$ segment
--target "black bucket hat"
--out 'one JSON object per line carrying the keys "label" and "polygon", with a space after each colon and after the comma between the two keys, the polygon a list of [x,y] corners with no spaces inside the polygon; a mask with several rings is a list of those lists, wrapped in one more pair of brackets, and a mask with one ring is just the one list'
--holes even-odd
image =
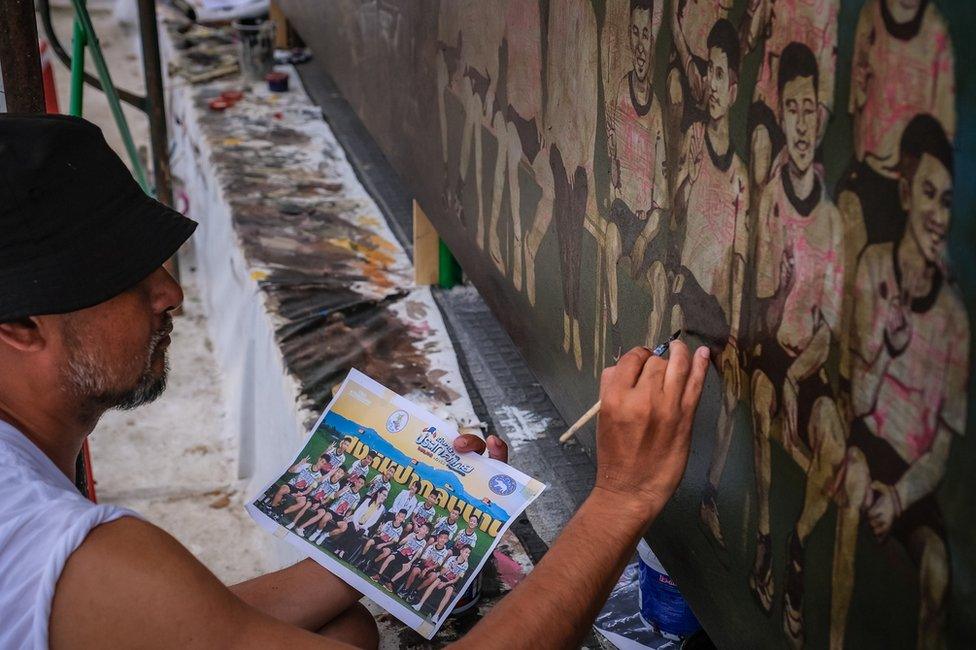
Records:
{"label": "black bucket hat", "polygon": [[138,284],[171,257],[195,230],[196,223],[145,194],[122,161],[108,145],[98,127],[80,118],[57,115],[26,115],[0,114],[0,322],[8,322],[29,316],[66,313],[97,305]]}

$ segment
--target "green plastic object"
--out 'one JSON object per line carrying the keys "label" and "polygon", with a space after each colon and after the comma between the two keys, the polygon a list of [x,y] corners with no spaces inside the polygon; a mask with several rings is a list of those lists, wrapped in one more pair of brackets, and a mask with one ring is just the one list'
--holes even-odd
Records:
{"label": "green plastic object", "polygon": [[136,148],[115,87],[113,83],[88,11],[84,0],[73,0],[75,11],[72,48],[73,52],[71,76],[71,94],[69,111],[71,115],[81,116],[82,112],[84,81],[83,77],[85,48],[89,50],[111,111],[132,164],[133,174],[144,191],[148,194],[152,194],[147,178],[146,170]]}
{"label": "green plastic object", "polygon": [[439,286],[443,288],[450,288],[462,283],[463,273],[459,264],[443,240],[439,240]]}
{"label": "green plastic object", "polygon": [[84,78],[84,68],[86,39],[85,34],[80,22],[76,18],[73,22],[71,78],[69,114],[73,116],[81,117],[83,110]]}

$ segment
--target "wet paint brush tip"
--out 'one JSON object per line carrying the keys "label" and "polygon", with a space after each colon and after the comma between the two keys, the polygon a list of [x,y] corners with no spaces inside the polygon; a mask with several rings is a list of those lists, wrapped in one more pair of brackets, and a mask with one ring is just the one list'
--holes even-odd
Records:
{"label": "wet paint brush tip", "polygon": [[682,331],[679,329],[666,341],[662,343],[655,347],[652,351],[652,355],[660,357],[664,355],[668,350],[671,342],[675,340],[681,335]]}

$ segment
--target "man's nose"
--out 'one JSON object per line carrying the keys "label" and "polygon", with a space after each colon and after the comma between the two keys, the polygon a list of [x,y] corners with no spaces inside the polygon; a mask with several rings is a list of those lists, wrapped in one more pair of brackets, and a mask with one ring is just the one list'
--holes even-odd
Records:
{"label": "man's nose", "polygon": [[152,296],[153,308],[155,312],[160,313],[177,309],[182,304],[184,297],[183,291],[179,284],[164,267],[159,267],[151,277],[153,281],[152,292]]}

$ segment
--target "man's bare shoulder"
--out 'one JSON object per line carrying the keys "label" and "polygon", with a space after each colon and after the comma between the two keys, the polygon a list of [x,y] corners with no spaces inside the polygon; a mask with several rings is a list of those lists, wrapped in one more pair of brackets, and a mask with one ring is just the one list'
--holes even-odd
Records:
{"label": "man's bare shoulder", "polygon": [[68,560],[57,584],[51,610],[49,633],[51,647],[143,647],[250,646],[274,634],[279,640],[306,633],[264,616],[241,601],[174,538],[156,526],[132,517],[124,517],[94,528]]}

